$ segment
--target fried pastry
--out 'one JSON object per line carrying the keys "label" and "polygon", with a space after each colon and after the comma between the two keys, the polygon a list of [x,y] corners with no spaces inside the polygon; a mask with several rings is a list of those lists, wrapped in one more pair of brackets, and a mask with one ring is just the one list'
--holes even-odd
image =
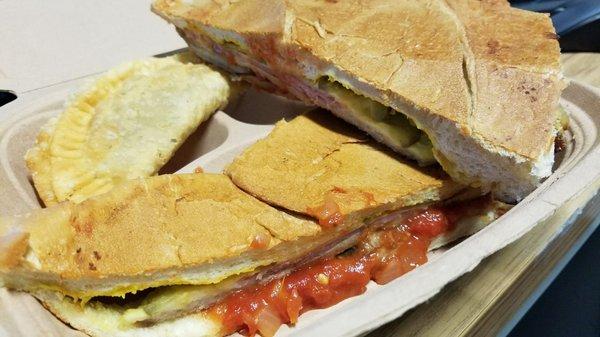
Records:
{"label": "fried pastry", "polygon": [[230,90],[227,80],[220,74],[204,65],[191,63],[189,57],[179,55],[166,58],[152,58],[132,62],[110,71],[70,99],[61,115],[49,121],[39,134],[35,145],[26,155],[26,161],[39,196],[47,206],[65,200],[80,202],[91,196],[106,192],[121,181],[153,175],[163,166],[191,133],[216,110],[226,104]]}

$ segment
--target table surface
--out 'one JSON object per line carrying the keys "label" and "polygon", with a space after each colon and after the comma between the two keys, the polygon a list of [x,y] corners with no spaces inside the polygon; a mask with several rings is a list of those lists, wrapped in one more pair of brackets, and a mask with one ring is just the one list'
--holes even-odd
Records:
{"label": "table surface", "polygon": [[[557,219],[539,225],[517,241],[483,261],[477,268],[450,284],[438,295],[426,303],[417,307],[398,319],[370,333],[367,337],[408,336],[482,336],[506,335],[545,289],[592,232],[593,224],[600,219],[600,196],[596,195],[588,204],[576,221],[559,233],[561,226],[566,219]],[[569,78],[600,87],[600,54],[586,53],[564,54],[562,60],[564,73]]]}

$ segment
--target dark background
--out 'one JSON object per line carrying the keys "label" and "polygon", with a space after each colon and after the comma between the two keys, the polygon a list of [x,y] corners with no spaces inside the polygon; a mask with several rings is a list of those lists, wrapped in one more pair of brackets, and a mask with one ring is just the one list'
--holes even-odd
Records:
{"label": "dark background", "polygon": [[[600,337],[600,229],[596,231],[580,250],[510,333],[508,337]],[[511,4],[517,7],[551,14],[563,52],[600,52],[600,0],[512,0]],[[17,98],[14,94],[0,89],[0,106]]]}

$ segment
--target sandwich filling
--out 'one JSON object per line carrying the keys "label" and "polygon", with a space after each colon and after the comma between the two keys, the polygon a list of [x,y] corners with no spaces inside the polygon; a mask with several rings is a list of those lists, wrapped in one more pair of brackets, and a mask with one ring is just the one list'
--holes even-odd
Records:
{"label": "sandwich filling", "polygon": [[356,93],[333,78],[329,77],[323,77],[317,81],[318,88],[335,98],[336,102],[343,108],[347,109],[356,118],[361,120],[362,124],[378,129],[381,134],[389,141],[393,142],[393,147],[399,151],[418,161],[420,165],[428,165],[437,162],[433,155],[431,142],[428,136],[422,131],[415,126],[414,122],[405,115],[376,101]]}
{"label": "sandwich filling", "polygon": [[[358,92],[344,80],[337,70],[328,68],[321,73],[314,68],[306,72],[310,77],[296,72],[294,67],[286,66],[287,60],[281,58],[278,51],[258,43],[248,43],[238,36],[234,42],[215,34],[201,34],[206,28],[199,27],[195,30],[178,30],[194,52],[202,58],[244,78],[245,80],[262,89],[298,99],[326,108],[338,116],[366,131],[377,140],[387,145],[396,151],[416,161],[423,167],[440,162],[446,169],[454,166],[443,154],[434,150],[434,146],[429,136],[407,115]],[[560,136],[568,126],[568,115],[560,107],[556,113],[558,117],[555,127],[558,136],[555,141],[560,142]],[[539,177],[547,176],[552,172],[546,172],[551,166],[546,162],[553,159],[554,148],[550,148],[545,156],[548,160],[541,160],[539,166],[545,168],[543,173],[535,166],[532,171]]]}
{"label": "sandwich filling", "polygon": [[[401,153],[415,160],[423,167],[437,162],[433,154],[431,141],[425,132],[419,129],[411,119],[404,114],[380,103],[355,91],[348,85],[344,85],[344,81],[336,77],[335,71],[328,71],[322,74],[315,73],[313,78],[307,78],[302,74],[295,74],[276,70],[279,68],[270,66],[276,64],[283,69],[291,70],[285,65],[286,61],[277,58],[278,53],[257,42],[249,45],[231,42],[226,39],[221,39],[213,35],[180,30],[180,32],[197,55],[235,74],[241,75],[245,79],[263,89],[303,100],[326,108],[352,124],[358,125],[375,138]],[[276,87],[268,86],[267,82],[276,84]],[[269,60],[269,65],[261,60]]]}
{"label": "sandwich filling", "polygon": [[209,308],[206,313],[221,322],[223,333],[228,334],[239,331],[251,336],[258,332],[263,336],[273,336],[281,324],[296,323],[300,314],[309,310],[328,307],[366,291],[367,284],[372,280],[378,284],[385,284],[427,262],[427,253],[433,240],[437,237],[454,229],[458,220],[477,211],[474,207],[479,206],[490,200],[480,199],[467,205],[463,203],[448,207],[429,207],[391,218],[384,218],[378,221],[384,226],[372,226],[360,236],[356,245],[340,254],[321,258],[292,272],[288,275],[266,283],[236,291]]}

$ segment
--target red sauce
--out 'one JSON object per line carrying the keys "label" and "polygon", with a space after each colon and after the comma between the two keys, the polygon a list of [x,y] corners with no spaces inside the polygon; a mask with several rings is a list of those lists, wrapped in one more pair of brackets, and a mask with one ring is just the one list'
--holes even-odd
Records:
{"label": "red sauce", "polygon": [[448,230],[452,225],[441,208],[429,208],[412,216],[400,225],[372,231],[363,235],[357,245],[350,251],[335,257],[323,258],[297,270],[282,279],[275,280],[265,284],[236,291],[209,309],[208,313],[217,317],[222,323],[225,334],[240,331],[251,336],[259,333],[264,337],[272,336],[282,324],[295,323],[301,313],[312,309],[329,307],[343,300],[363,293],[369,281],[373,280],[379,284],[384,284],[427,262],[427,253],[430,242],[436,236]]}

